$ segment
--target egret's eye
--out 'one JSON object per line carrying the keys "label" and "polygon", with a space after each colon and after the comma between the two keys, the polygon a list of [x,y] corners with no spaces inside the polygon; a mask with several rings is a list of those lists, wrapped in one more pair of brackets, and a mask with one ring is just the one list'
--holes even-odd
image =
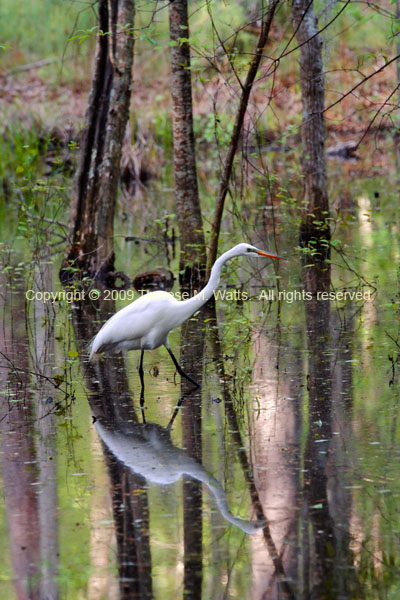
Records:
{"label": "egret's eye", "polygon": [[253,250],[251,248],[247,248],[247,252],[252,252]]}

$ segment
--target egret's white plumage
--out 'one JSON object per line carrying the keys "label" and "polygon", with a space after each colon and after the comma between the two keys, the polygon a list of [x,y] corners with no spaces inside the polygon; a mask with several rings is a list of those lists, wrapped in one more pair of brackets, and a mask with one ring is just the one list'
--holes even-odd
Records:
{"label": "egret's white plumage", "polygon": [[243,255],[250,256],[263,256],[280,259],[283,257],[262,251],[246,243],[237,245],[219,257],[216,261],[212,269],[209,281],[203,290],[188,300],[178,300],[168,292],[162,291],[151,292],[139,298],[113,315],[103,326],[92,341],[89,361],[93,362],[97,354],[110,349],[121,350],[148,350],[157,348],[162,345],[166,346],[172,356],[168,341],[168,333],[183,323],[208,301],[219,284],[221,270],[224,264],[232,258]]}
{"label": "egret's white plumage", "polygon": [[178,310],[181,303],[173,297],[170,293],[162,291],[154,291],[139,298],[116,313],[102,327],[92,342],[90,360],[98,353],[108,349],[114,348],[120,350],[133,350],[140,349],[147,350],[154,349],[165,343],[169,331],[183,322],[179,319]]}

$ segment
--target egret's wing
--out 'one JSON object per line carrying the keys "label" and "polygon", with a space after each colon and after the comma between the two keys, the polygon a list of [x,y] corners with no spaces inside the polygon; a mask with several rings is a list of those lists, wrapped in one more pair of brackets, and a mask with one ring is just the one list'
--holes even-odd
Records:
{"label": "egret's wing", "polygon": [[112,347],[119,343],[126,341],[130,341],[141,338],[147,334],[155,327],[159,326],[165,319],[165,313],[171,301],[174,302],[173,297],[169,294],[164,292],[162,296],[157,296],[149,294],[133,302],[119,311],[106,322],[95,337],[92,343],[90,357],[106,348]]}

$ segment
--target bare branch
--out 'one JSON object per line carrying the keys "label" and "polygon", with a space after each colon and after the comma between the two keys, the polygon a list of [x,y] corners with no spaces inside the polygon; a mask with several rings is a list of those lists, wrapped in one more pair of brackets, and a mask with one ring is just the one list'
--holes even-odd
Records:
{"label": "bare branch", "polygon": [[242,91],[239,107],[236,117],[233,131],[221,178],[220,183],[211,230],[211,234],[210,245],[207,264],[207,274],[209,276],[213,262],[215,262],[218,248],[218,240],[225,200],[229,187],[229,183],[233,168],[234,157],[236,153],[251,92],[263,54],[263,50],[268,40],[270,29],[274,15],[280,0],[273,0],[270,5],[263,22],[261,31],[254,56],[251,62]]}
{"label": "bare branch", "polygon": [[391,64],[400,58],[400,53],[388,61],[381,67],[368,75],[354,86],[340,98],[334,102],[324,109],[324,113],[331,109],[335,106],[341,102],[347,97],[353,93],[353,92],[367,81],[379,73],[380,73],[385,69]]}
{"label": "bare branch", "polygon": [[[354,152],[358,149],[364,139],[370,130],[372,126],[376,119],[384,108],[389,102],[392,97],[397,91],[400,87],[400,82],[391,93],[382,104],[377,111],[364,132],[356,146],[354,150]],[[384,118],[385,114],[383,117]]]}

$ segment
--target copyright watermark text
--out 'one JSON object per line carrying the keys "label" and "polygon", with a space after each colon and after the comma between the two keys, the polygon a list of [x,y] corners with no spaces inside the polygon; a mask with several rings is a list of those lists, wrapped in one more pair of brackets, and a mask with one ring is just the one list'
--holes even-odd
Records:
{"label": "copyright watermark text", "polygon": [[[28,289],[25,294],[26,300],[47,303],[63,302],[70,303],[99,300],[100,298],[104,301],[133,301],[148,294],[147,290],[141,290],[137,293],[134,289],[120,290],[115,290],[106,289],[102,291],[95,288],[87,290],[80,289],[53,291]],[[246,292],[238,289],[214,290],[214,297],[216,301],[235,302],[251,301],[268,302],[280,301],[289,304],[300,301],[311,301],[313,297],[311,292],[303,290],[283,290],[277,291],[273,289],[261,290],[258,294],[251,296]],[[372,301],[373,293],[369,290],[356,290],[316,291],[316,299],[320,301],[339,302],[364,301]],[[167,294],[177,300],[187,300],[191,297],[189,293],[177,291]],[[163,296],[167,292],[157,291],[152,293],[151,299],[155,301]],[[201,290],[196,296],[201,297],[205,295]]]}
{"label": "copyright watermark text", "polygon": [[55,292],[46,290],[44,291],[30,289],[26,291],[25,295],[26,301],[36,301],[44,303],[66,302],[69,303],[84,301],[88,299],[91,300],[95,300],[99,299],[101,294],[99,290],[93,289],[88,291],[80,290],[63,290]]}

